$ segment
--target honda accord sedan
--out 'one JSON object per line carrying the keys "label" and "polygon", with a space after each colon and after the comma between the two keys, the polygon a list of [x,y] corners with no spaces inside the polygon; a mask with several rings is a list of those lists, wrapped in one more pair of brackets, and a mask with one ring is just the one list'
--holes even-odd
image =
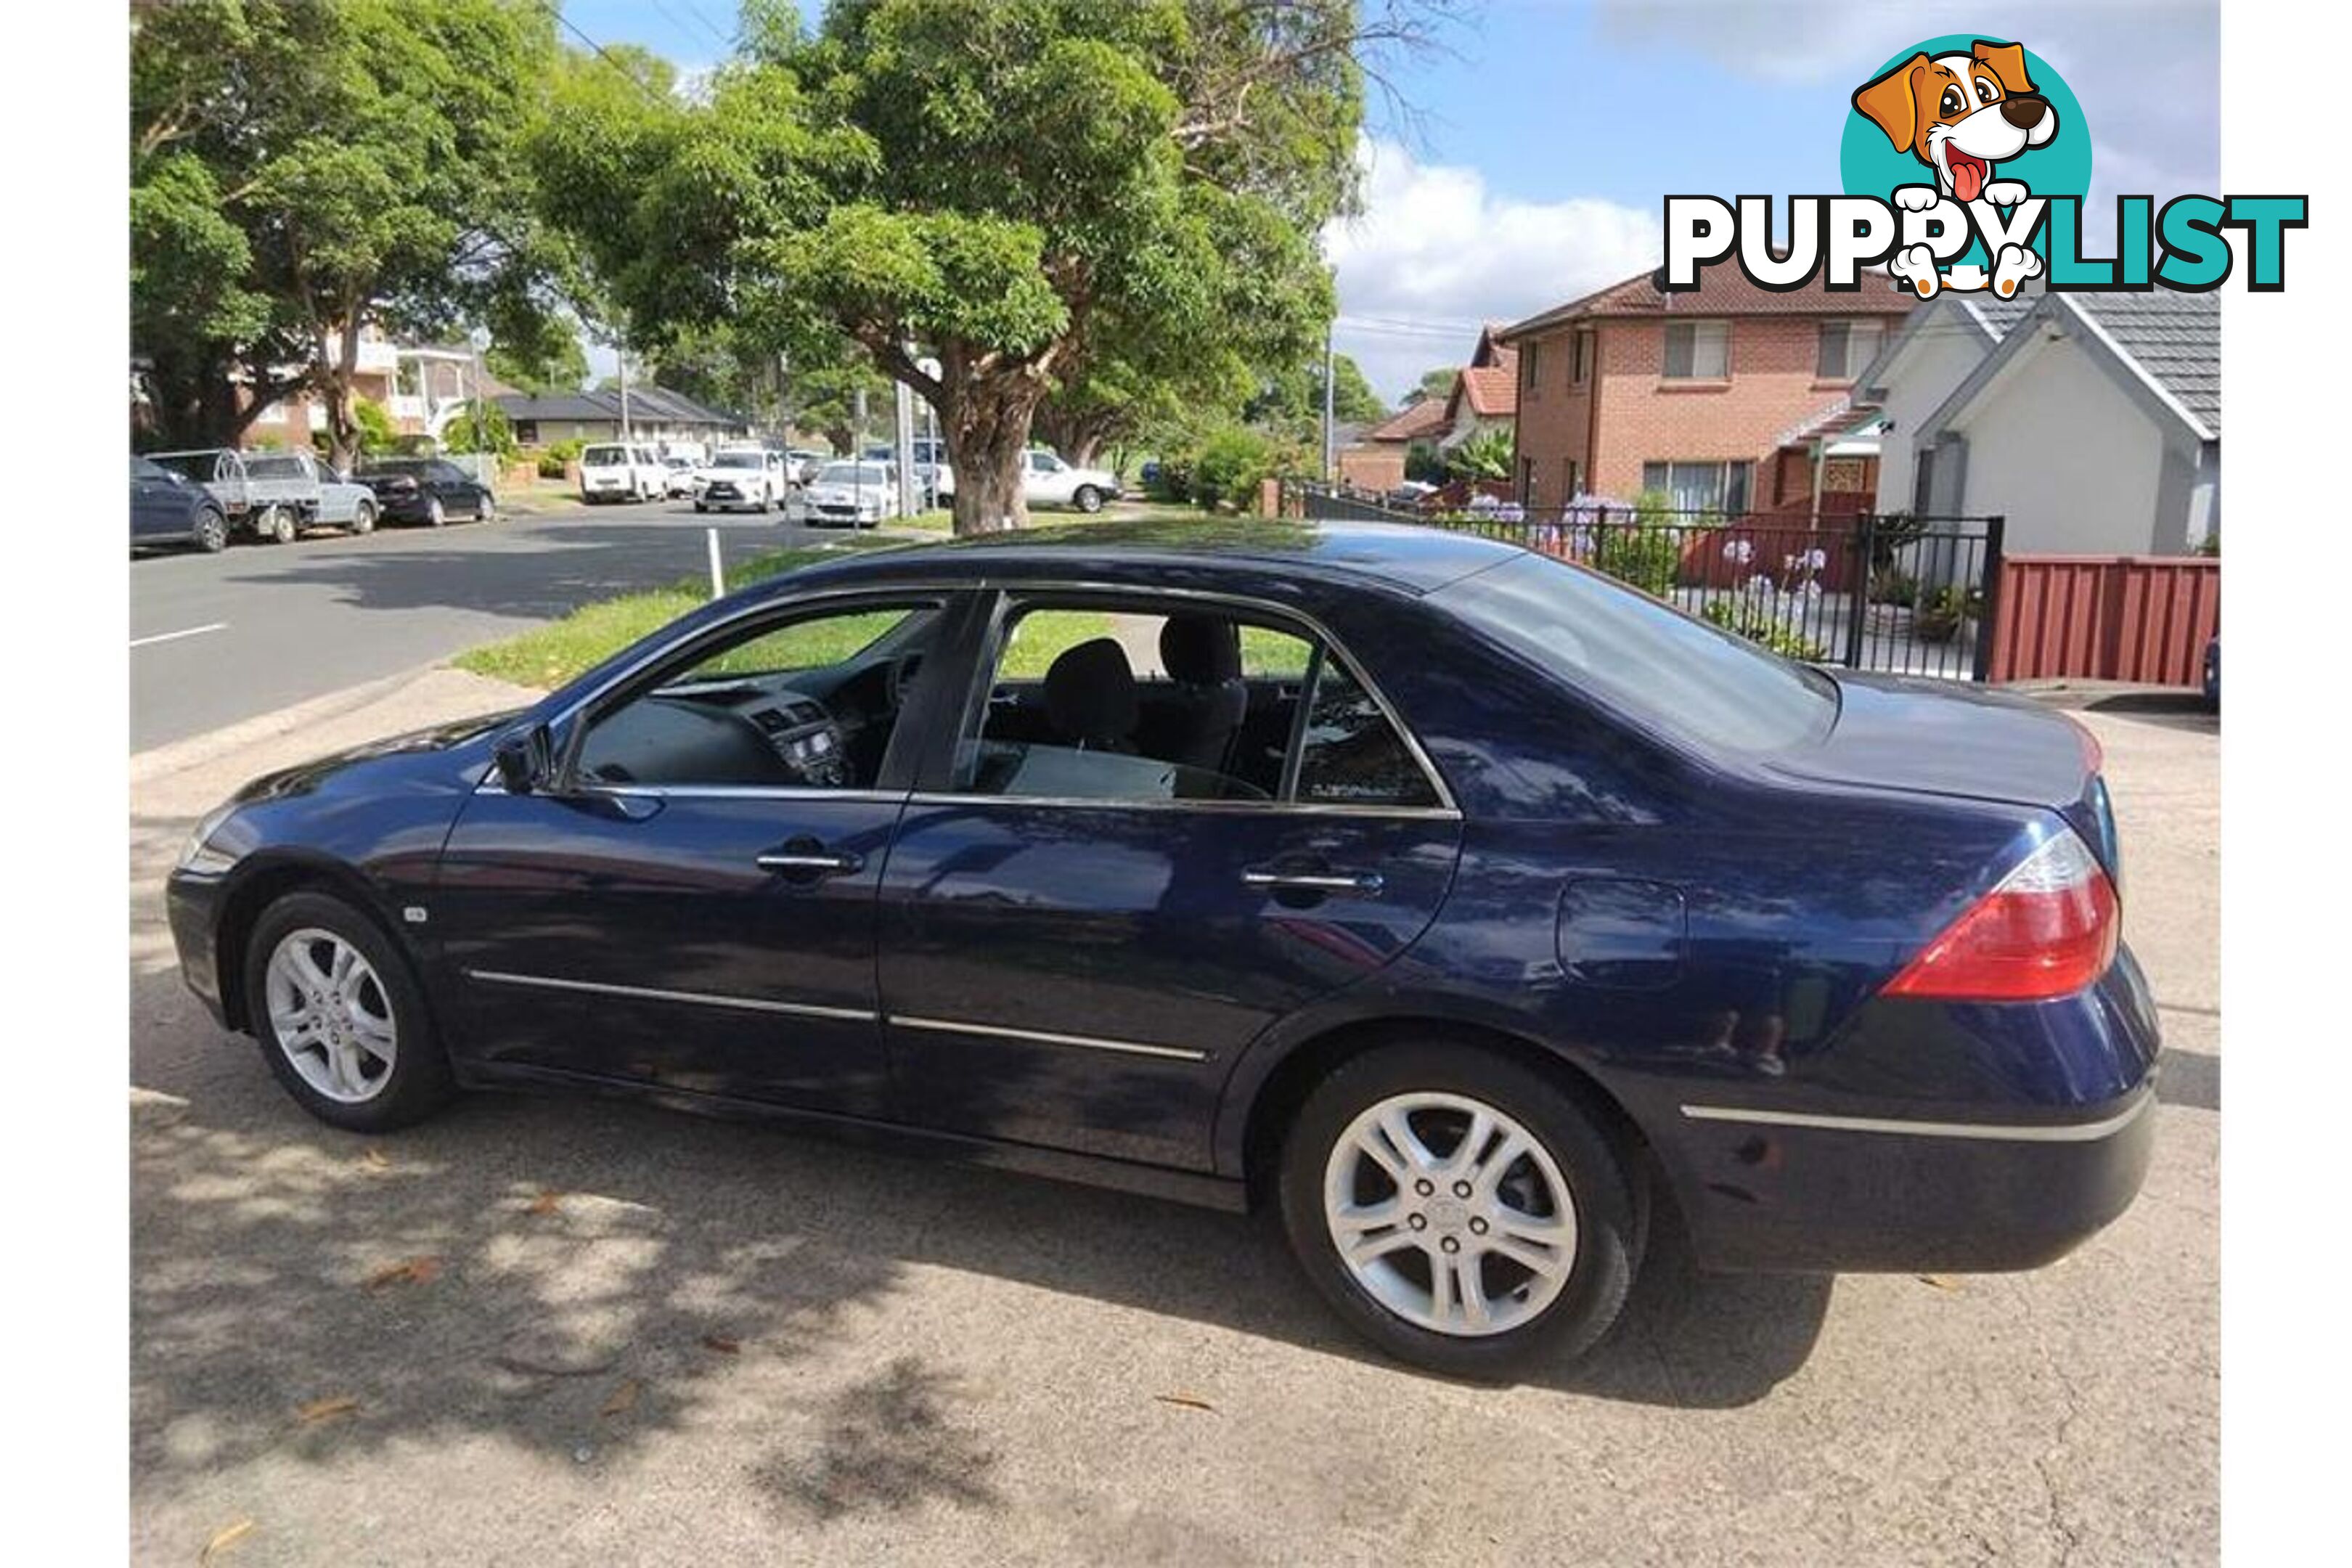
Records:
{"label": "honda accord sedan", "polygon": [[520,712],[392,740],[257,780],[200,823],[169,883],[169,911],[186,982],[316,1118],[370,1133],[416,1121],[464,1088],[562,1086],[622,1091],[1207,1205],[1276,1212],[1310,1283],[1362,1335],[1420,1367],[1484,1378],[1583,1352],[1620,1312],[1655,1216],[1670,1208],[1709,1268],[1954,1271],[2031,1268],[2064,1254],[2129,1205],[2148,1160],[2158,1028],[2142,973],[2119,939],[2119,849],[2095,742],[2065,717],[2011,697],[1790,664],[1607,579],[1535,552],[1433,529],[1308,523],[1113,525],[846,554],[709,604]]}

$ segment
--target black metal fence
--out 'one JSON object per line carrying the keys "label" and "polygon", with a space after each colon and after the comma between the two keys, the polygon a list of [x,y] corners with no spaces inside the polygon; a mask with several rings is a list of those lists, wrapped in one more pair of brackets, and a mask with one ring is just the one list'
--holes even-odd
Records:
{"label": "black metal fence", "polygon": [[1439,513],[1404,510],[1371,496],[1312,485],[1297,488],[1293,503],[1307,518],[1406,522],[1503,540],[1613,575],[1686,612],[1794,658],[1851,668],[1956,679],[1984,679],[1990,650],[2004,519],[1992,517],[1824,516],[1744,514],[1593,503],[1542,510],[1501,501]]}

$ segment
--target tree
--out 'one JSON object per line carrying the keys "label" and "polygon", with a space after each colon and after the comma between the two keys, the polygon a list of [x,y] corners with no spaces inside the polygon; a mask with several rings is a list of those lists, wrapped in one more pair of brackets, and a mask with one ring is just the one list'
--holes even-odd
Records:
{"label": "tree", "polygon": [[453,417],[444,428],[441,438],[446,448],[452,453],[490,453],[503,462],[512,460],[520,449],[509,417],[498,404],[477,400]]}
{"label": "tree", "polygon": [[1024,522],[1020,468],[1039,405],[1058,389],[1081,403],[1122,397],[1122,383],[1158,381],[1168,363],[1199,354],[1281,364],[1312,351],[1333,306],[1313,236],[1352,201],[1367,53],[1421,37],[1421,6],[1391,0],[1369,18],[1347,0],[838,0],[809,34],[780,5],[746,6],[744,57],[719,69],[702,104],[629,105],[612,96],[562,95],[534,144],[551,213],[589,250],[642,342],[731,317],[761,350],[822,353],[844,338],[934,405],[957,473],[956,531],[973,532]]}
{"label": "tree", "polygon": [[518,343],[498,342],[484,352],[484,364],[489,374],[528,395],[538,397],[554,392],[576,392],[587,384],[589,374],[584,350],[575,331],[557,318],[551,318],[556,327],[545,340]]}
{"label": "tree", "polygon": [[[1324,410],[1324,363],[1319,353],[1309,363],[1297,364],[1268,379],[1258,395],[1245,405],[1244,417],[1249,422],[1277,426],[1295,433],[1319,427]],[[1356,363],[1347,354],[1335,355],[1332,366],[1332,413],[1335,423],[1370,425],[1385,417],[1388,411]]]}
{"label": "tree", "polygon": [[1410,404],[1433,399],[1443,402],[1450,397],[1459,373],[1455,367],[1438,367],[1424,372],[1412,393],[1407,395],[1406,402]]}
{"label": "tree", "polygon": [[[544,7],[512,0],[177,0],[134,6],[132,47],[133,323],[170,395],[232,439],[258,407],[303,386],[322,395],[333,459],[347,463],[359,436],[352,403],[361,332],[370,323],[425,333],[487,321],[503,342],[532,337],[554,303],[544,286],[564,258],[534,221],[517,137],[554,54],[553,23]],[[173,321],[181,300],[197,302],[194,321]],[[239,412],[232,377],[247,377],[249,395]]]}

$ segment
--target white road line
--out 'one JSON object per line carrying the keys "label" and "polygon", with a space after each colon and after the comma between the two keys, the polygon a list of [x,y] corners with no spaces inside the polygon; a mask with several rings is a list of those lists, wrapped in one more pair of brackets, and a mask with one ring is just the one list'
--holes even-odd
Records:
{"label": "white road line", "polygon": [[226,629],[227,623],[215,623],[204,626],[132,639],[128,646],[133,649],[148,645],[203,635]]}

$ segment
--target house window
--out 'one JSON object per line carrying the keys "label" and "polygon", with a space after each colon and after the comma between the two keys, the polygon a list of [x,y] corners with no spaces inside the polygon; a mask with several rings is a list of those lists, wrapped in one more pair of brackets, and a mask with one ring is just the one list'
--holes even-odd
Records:
{"label": "house window", "polygon": [[1530,341],[1524,344],[1521,350],[1523,384],[1532,391],[1537,385],[1539,342]]}
{"label": "house window", "polygon": [[1574,338],[1571,366],[1571,384],[1582,384],[1588,380],[1591,373],[1594,333],[1589,330],[1577,331]]}
{"label": "house window", "polygon": [[1562,463],[1562,487],[1561,498],[1563,504],[1572,502],[1580,493],[1578,464],[1571,458],[1563,458]]}
{"label": "house window", "polygon": [[1534,500],[1535,467],[1534,459],[1523,457],[1520,461],[1518,490],[1518,498],[1522,505],[1532,503]]}
{"label": "house window", "polygon": [[1665,327],[1664,376],[1668,379],[1722,380],[1728,379],[1728,321],[1672,322]]}
{"label": "house window", "polygon": [[1826,321],[1820,326],[1817,378],[1827,381],[1851,381],[1876,357],[1883,341],[1884,326],[1879,321]]}
{"label": "house window", "polygon": [[1643,465],[1643,490],[1666,493],[1671,508],[1679,512],[1739,516],[1748,511],[1753,463],[1743,461],[1714,462],[1677,462],[1654,461]]}

